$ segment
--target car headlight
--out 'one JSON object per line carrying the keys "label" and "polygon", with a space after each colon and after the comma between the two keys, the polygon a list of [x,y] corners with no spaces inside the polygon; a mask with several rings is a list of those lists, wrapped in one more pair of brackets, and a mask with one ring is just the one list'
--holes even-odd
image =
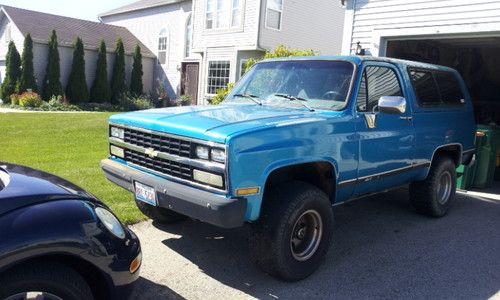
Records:
{"label": "car headlight", "polygon": [[214,174],[207,172],[195,169],[193,171],[193,176],[194,180],[214,186],[219,188],[223,188],[223,177],[220,175]]}
{"label": "car headlight", "polygon": [[199,158],[207,160],[209,159],[209,148],[205,146],[197,146],[196,149],[196,156]]}
{"label": "car headlight", "polygon": [[224,163],[226,160],[226,153],[224,149],[214,148],[212,149],[211,150],[211,158],[212,160],[217,162]]}
{"label": "car headlight", "polygon": [[108,210],[101,207],[96,207],[95,210],[96,214],[99,219],[110,232],[117,237],[121,239],[125,239],[125,231],[122,225],[118,219],[109,211]]}
{"label": "car headlight", "polygon": [[111,126],[110,129],[110,136],[115,138],[124,139],[124,129],[122,128]]}

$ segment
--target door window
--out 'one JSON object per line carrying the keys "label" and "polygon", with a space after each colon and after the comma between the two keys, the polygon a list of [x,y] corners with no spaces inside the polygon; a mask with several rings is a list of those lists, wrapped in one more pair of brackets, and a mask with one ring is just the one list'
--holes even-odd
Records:
{"label": "door window", "polygon": [[383,96],[402,96],[402,89],[396,74],[393,69],[385,67],[369,66],[363,72],[363,76],[361,81],[357,98],[357,110],[360,112],[371,112],[378,103],[378,100]]}

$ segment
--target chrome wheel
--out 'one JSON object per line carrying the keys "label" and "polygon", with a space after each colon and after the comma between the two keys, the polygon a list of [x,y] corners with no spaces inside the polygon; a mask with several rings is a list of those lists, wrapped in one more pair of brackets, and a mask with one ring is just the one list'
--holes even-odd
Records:
{"label": "chrome wheel", "polygon": [[50,293],[45,292],[29,291],[31,292],[27,292],[19,293],[8,297],[4,300],[61,300],[63,299],[59,297]]}
{"label": "chrome wheel", "polygon": [[301,215],[296,221],[291,234],[290,246],[293,257],[299,261],[305,261],[314,255],[320,244],[323,231],[323,223],[320,214],[315,210],[308,210]]}
{"label": "chrome wheel", "polygon": [[437,195],[437,199],[440,205],[441,204],[445,204],[448,200],[450,196],[452,189],[452,177],[449,171],[444,171],[440,176],[438,180]]}

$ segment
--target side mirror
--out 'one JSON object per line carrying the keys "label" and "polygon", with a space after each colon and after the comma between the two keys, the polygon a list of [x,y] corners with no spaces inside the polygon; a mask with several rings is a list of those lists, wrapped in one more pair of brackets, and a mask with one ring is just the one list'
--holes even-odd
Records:
{"label": "side mirror", "polygon": [[401,114],[405,113],[406,109],[406,101],[404,97],[396,96],[381,96],[378,102],[378,108],[380,112],[388,114]]}

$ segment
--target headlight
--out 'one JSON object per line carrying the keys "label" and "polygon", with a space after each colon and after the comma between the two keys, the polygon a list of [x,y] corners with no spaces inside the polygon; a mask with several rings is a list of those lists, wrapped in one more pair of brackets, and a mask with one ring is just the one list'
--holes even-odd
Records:
{"label": "headlight", "polygon": [[218,162],[225,163],[226,157],[226,153],[224,149],[213,148],[212,150],[211,148],[211,159],[214,161]]}
{"label": "headlight", "polygon": [[112,234],[121,239],[125,239],[125,231],[119,220],[109,211],[108,210],[101,207],[96,207],[95,210],[96,214],[99,219]]}
{"label": "headlight", "polygon": [[112,126],[110,129],[110,133],[111,137],[119,138],[120,139],[124,139],[124,130],[123,128],[115,127]]}
{"label": "headlight", "polygon": [[195,169],[193,171],[193,176],[194,180],[214,186],[221,188],[223,187],[223,180],[222,176],[203,171]]}
{"label": "headlight", "polygon": [[205,146],[197,146],[196,149],[196,156],[199,158],[203,159],[208,160],[209,156],[209,148]]}

